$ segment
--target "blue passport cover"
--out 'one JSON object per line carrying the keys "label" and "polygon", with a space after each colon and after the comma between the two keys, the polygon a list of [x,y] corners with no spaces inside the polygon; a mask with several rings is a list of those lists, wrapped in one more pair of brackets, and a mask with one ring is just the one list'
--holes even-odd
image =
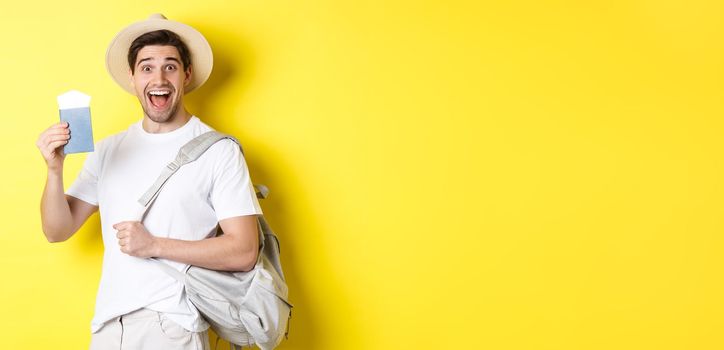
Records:
{"label": "blue passport cover", "polygon": [[90,111],[90,107],[85,107],[81,108],[60,109],[60,117],[61,121],[69,122],[70,136],[70,140],[64,147],[64,153],[66,154],[86,152],[92,152],[94,147],[91,124]]}

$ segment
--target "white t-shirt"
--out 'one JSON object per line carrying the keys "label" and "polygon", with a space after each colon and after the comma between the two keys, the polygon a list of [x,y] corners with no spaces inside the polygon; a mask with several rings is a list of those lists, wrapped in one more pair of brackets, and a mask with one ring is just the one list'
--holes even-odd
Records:
{"label": "white t-shirt", "polygon": [[[141,308],[146,308],[164,313],[171,319],[190,331],[199,332],[207,329],[208,325],[186,299],[181,285],[151,261],[121,253],[113,224],[125,221],[138,221],[142,207],[137,201],[155,181],[164,167],[174,159],[180,147],[193,138],[212,129],[194,116],[183,126],[169,133],[151,134],[143,129],[140,121],[130,126],[128,130],[104,139],[97,144],[94,152],[89,155],[78,177],[68,190],[67,194],[99,207],[103,240],[105,246],[101,279],[97,295],[95,313],[90,330],[95,333],[109,320]],[[244,158],[236,144],[229,140],[222,140],[213,145],[197,160],[182,167],[167,181],[143,222],[148,231],[155,236],[186,240],[199,240],[215,235],[218,221],[231,217],[262,214]],[[183,271],[187,265],[163,259],[162,261]]]}

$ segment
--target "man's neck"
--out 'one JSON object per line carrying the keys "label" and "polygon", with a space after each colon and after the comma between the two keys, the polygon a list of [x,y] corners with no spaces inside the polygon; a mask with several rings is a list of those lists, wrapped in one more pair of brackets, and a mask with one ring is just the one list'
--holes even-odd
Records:
{"label": "man's neck", "polygon": [[183,126],[190,120],[192,116],[189,112],[184,109],[182,111],[167,121],[160,123],[155,122],[145,115],[142,122],[142,127],[146,132],[155,134],[160,133],[167,133],[175,130]]}

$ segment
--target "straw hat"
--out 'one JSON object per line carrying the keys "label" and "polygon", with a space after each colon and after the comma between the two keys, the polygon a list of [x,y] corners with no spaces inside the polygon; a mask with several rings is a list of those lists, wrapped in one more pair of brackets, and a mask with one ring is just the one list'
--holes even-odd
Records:
{"label": "straw hat", "polygon": [[179,36],[189,49],[193,66],[191,82],[185,89],[187,93],[204,84],[210,75],[213,65],[213,54],[209,44],[202,34],[192,27],[182,23],[169,20],[161,14],[153,14],[146,20],[134,23],[121,30],[110,43],[106,53],[106,68],[117,84],[130,93],[136,95],[128,76],[128,51],[133,41],[141,35],[153,31],[165,29],[174,32]]}

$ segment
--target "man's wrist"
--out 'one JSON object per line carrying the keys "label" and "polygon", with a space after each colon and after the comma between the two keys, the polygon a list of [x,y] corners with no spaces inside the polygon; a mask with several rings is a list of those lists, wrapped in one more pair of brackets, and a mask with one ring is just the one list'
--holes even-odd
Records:
{"label": "man's wrist", "polygon": [[47,170],[47,176],[50,178],[62,178],[63,174],[63,170],[62,166],[58,168],[50,168],[50,166]]}
{"label": "man's wrist", "polygon": [[153,246],[152,253],[153,257],[160,258],[164,257],[163,256],[164,247],[165,239],[160,237],[153,237],[153,243],[152,248]]}

